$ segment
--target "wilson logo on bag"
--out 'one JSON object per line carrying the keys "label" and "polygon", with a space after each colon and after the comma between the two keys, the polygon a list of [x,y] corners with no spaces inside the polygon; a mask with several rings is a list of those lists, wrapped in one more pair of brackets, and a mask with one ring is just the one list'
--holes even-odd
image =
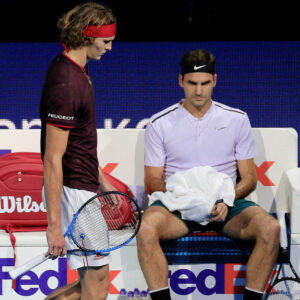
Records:
{"label": "wilson logo on bag", "polygon": [[46,230],[47,224],[47,220],[46,211],[42,202],[43,169],[43,166],[40,153],[26,152],[17,152],[4,155],[0,157],[0,228],[5,229],[9,232],[18,231],[37,231]]}

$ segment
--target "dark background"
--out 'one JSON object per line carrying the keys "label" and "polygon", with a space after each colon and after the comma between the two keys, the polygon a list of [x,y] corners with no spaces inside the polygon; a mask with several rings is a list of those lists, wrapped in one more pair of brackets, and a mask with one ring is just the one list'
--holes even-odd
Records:
{"label": "dark background", "polygon": [[[206,0],[153,0],[127,1],[106,0],[102,1],[96,1],[112,8],[118,20],[117,41],[276,41],[299,40],[298,27],[298,15],[297,1],[254,1],[242,0],[238,1]],[[76,5],[85,1],[66,0],[36,1],[32,0],[26,1],[0,0],[0,23],[1,29],[0,42],[54,42],[59,40],[56,25],[57,19],[64,13]]]}

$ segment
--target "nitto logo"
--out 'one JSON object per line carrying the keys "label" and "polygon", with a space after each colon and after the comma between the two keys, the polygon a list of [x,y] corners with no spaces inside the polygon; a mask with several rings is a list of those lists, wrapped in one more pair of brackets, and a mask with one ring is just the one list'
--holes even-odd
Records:
{"label": "nitto logo", "polygon": [[19,213],[28,213],[32,212],[36,213],[40,211],[45,212],[47,212],[42,201],[40,204],[35,201],[32,201],[32,200],[31,196],[27,195],[26,194],[23,198],[19,197],[11,196],[1,196],[0,201],[0,213],[14,213],[15,211]]}

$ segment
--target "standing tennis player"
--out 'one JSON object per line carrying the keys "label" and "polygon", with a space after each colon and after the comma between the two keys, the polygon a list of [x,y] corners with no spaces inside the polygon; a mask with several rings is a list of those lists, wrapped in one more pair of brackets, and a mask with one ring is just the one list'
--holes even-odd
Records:
{"label": "standing tennis player", "polygon": [[[185,98],[178,103],[171,106],[151,117],[146,128],[145,139],[145,185],[147,193],[151,194],[156,191],[166,192],[165,181],[171,174],[198,166],[211,166],[219,172],[225,173],[231,177],[235,186],[236,195],[233,207],[228,207],[224,202],[213,206],[211,222],[202,229],[214,230],[224,233],[230,237],[245,240],[255,240],[256,243],[247,265],[247,279],[244,300],[256,300],[262,298],[266,284],[276,261],[279,245],[279,235],[280,227],[276,220],[255,203],[244,199],[248,195],[256,188],[257,179],[254,162],[255,148],[249,120],[247,114],[240,110],[232,108],[212,100],[212,94],[217,81],[217,76],[215,72],[215,57],[210,53],[203,50],[195,50],[187,53],[182,57],[179,84],[184,90]],[[160,246],[160,240],[175,239],[183,236],[196,229],[201,229],[200,225],[194,222],[183,220],[179,212],[171,213],[160,201],[156,201],[145,211],[138,237],[138,249],[139,261],[146,280],[149,287],[152,300],[171,300],[168,284],[168,266],[167,261]],[[240,179],[236,180],[239,172]]]}
{"label": "standing tennis player", "polygon": [[[97,140],[94,91],[92,80],[88,74],[87,63],[91,60],[99,60],[108,51],[112,49],[112,45],[116,32],[116,21],[111,10],[94,2],[89,2],[77,6],[60,18],[58,22],[62,44],[65,50],[52,61],[48,71],[43,89],[40,106],[40,116],[42,121],[41,140],[41,150],[44,166],[44,183],[43,196],[47,209],[48,226],[47,231],[48,251],[47,255],[53,258],[64,256],[69,246],[63,235],[74,214],[82,204],[94,195],[98,191],[106,191],[115,190],[98,167],[97,148]],[[109,288],[109,256],[80,256],[70,255],[68,259],[70,268],[78,270],[80,281],[60,289],[48,297],[51,299],[98,299],[106,299]]]}

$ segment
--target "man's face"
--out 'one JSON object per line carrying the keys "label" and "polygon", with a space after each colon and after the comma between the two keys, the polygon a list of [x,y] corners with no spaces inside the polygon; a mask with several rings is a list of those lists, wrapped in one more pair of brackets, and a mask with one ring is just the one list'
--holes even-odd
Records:
{"label": "man's face", "polygon": [[196,73],[188,73],[183,76],[179,74],[179,84],[184,90],[186,100],[188,107],[199,110],[208,105],[211,101],[213,89],[216,84],[216,80],[217,76],[209,73],[194,72]]}
{"label": "man's face", "polygon": [[113,41],[115,37],[114,36],[110,38],[95,38],[95,40],[93,44],[87,47],[87,56],[88,60],[98,60],[102,57],[101,56],[105,54],[107,50],[111,50],[112,48],[112,41]]}

